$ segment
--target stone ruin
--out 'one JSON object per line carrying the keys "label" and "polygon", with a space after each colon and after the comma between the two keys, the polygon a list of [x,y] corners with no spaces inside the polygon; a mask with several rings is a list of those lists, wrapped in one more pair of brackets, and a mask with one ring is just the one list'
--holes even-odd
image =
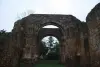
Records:
{"label": "stone ruin", "polygon": [[[59,58],[60,63],[62,63],[66,65],[66,67],[79,67],[77,66],[84,67],[100,67],[100,31],[100,3],[98,3],[91,11],[87,16],[86,18],[86,22],[83,22],[78,19],[75,17],[71,15],[66,15],[48,14],[32,14],[26,17],[22,18],[22,19],[15,22],[14,27],[12,30],[11,35],[6,43],[8,45],[6,49],[3,51],[7,53],[1,53],[1,55],[5,55],[0,58],[1,59],[0,61],[0,67],[20,67],[20,63],[22,62],[27,63],[32,63],[34,64],[40,60],[38,58],[40,54],[40,40],[45,36],[50,35],[54,36],[58,38],[60,42],[60,60]],[[48,25],[54,25],[58,27],[60,28],[58,29],[43,29],[42,27]]]}

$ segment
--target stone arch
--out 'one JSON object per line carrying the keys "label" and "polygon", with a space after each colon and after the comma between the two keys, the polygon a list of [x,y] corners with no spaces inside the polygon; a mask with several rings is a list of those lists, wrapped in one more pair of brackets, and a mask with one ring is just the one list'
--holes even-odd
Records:
{"label": "stone arch", "polygon": [[64,36],[64,29],[62,25],[62,23],[60,26],[59,22],[46,22],[44,23],[40,23],[39,27],[38,28],[38,33],[39,31],[43,26],[50,25],[54,25],[60,28],[61,31]]}
{"label": "stone arch", "polygon": [[[26,19],[23,19],[19,21],[19,25],[18,23],[16,27],[16,24],[15,27],[12,32],[13,32],[13,38],[15,38],[11,41],[13,41],[13,45],[14,43],[16,48],[17,46],[21,48],[21,49],[27,44],[25,43],[27,39],[28,41],[29,39],[30,45],[29,43],[32,52],[30,53],[33,57],[29,58],[32,59],[33,59],[33,58],[35,54],[39,54],[37,53],[39,52],[37,48],[39,48],[38,45],[38,38],[40,31],[43,26],[50,25],[54,25],[58,27],[59,27],[60,31],[62,35],[63,36],[59,37],[58,36],[58,35],[52,33],[46,34],[44,36],[48,35],[52,35],[58,37],[59,39],[61,39],[62,42],[60,47],[62,48],[61,53],[61,62],[64,63],[65,63],[67,59],[65,58],[69,58],[72,62],[70,63],[74,65],[72,66],[74,67],[75,63],[75,56],[77,53],[81,53],[81,55],[84,55],[84,52],[80,49],[83,49],[83,44],[82,45],[81,42],[83,43],[83,37],[81,38],[79,37],[83,36],[79,34],[84,31],[79,30],[81,26],[80,25],[81,21],[80,21],[76,18],[72,16],[68,15],[47,15],[36,14],[26,17]],[[30,27],[32,32],[28,32],[29,30]],[[83,61],[83,59],[85,58],[81,57],[84,58],[79,60],[82,60],[79,62]],[[16,41],[16,37],[18,38]],[[19,34],[18,35],[18,36],[15,35]],[[17,40],[18,44],[16,42]],[[15,58],[17,58],[16,56]],[[83,30],[83,27],[82,28]],[[87,31],[87,28],[86,29]],[[71,35],[68,35],[69,34]],[[68,37],[69,36],[71,37]],[[18,45],[19,44],[21,45]]]}
{"label": "stone arch", "polygon": [[[63,26],[56,22],[44,22],[46,23],[41,23],[38,28],[37,39],[38,42],[39,35],[42,28],[43,27],[47,25],[54,25],[60,28],[59,29],[60,36],[54,33],[49,33],[51,32],[47,33],[43,33],[45,34],[41,37],[48,36],[49,35],[54,36],[58,38],[61,44],[60,43],[61,47],[60,49],[62,53],[62,49],[63,49],[62,46],[65,44],[63,43],[64,41],[65,34],[64,36],[65,32],[64,31],[64,27],[61,27]],[[63,61],[62,57],[64,56],[60,55],[61,57],[60,61],[62,64],[62,59]],[[39,45],[38,43],[37,41],[37,45]],[[41,39],[41,38],[40,37],[40,39]],[[39,47],[40,46],[38,46],[38,47]],[[60,53],[60,54],[61,54],[61,53]]]}

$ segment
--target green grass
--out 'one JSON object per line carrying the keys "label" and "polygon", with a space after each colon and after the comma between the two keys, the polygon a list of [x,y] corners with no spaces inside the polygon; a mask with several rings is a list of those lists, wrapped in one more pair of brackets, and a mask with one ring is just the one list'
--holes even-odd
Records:
{"label": "green grass", "polygon": [[[59,61],[57,60],[40,60],[37,64],[33,65],[28,65],[28,67],[64,67],[64,65],[59,64]],[[27,66],[25,64],[21,64],[21,67]]]}
{"label": "green grass", "polygon": [[58,64],[60,63],[56,60],[44,60],[40,61],[37,65],[36,63],[35,67],[64,67],[64,65]]}
{"label": "green grass", "polygon": [[65,67],[63,65],[57,64],[38,64],[34,67]]}

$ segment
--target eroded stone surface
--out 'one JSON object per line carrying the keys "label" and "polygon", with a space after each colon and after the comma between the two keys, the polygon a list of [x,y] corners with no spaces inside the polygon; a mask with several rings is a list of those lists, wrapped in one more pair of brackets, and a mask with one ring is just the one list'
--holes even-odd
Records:
{"label": "eroded stone surface", "polygon": [[[61,42],[60,51],[60,59],[61,63],[66,63],[67,58],[70,58],[73,65],[74,66],[76,65],[76,67],[77,67],[77,65],[81,65],[85,65],[85,67],[87,63],[88,65],[88,62],[84,63],[82,62],[87,61],[87,56],[86,52],[88,51],[89,54],[89,51],[85,49],[84,44],[85,43],[81,43],[85,41],[83,40],[88,37],[88,33],[87,31],[88,29],[86,23],[82,22],[73,16],[71,15],[57,15],[49,14],[51,15],[47,14],[32,14],[27,17],[23,18],[23,19],[16,22],[13,29],[12,34],[13,32],[13,39],[14,37],[13,41],[16,45],[15,46],[20,48],[21,49],[27,49],[24,51],[31,51],[27,53],[30,53],[31,57],[31,59],[33,58],[36,53],[39,57],[39,49],[40,49],[38,41],[40,41],[37,39],[41,39],[41,37],[48,35],[53,35],[57,37]],[[53,31],[52,29],[48,30],[44,29],[42,31],[42,27],[46,25],[48,25],[51,24],[57,26],[58,26],[60,31],[57,33],[57,30]],[[29,45],[30,50],[25,47],[27,45]],[[55,32],[56,33],[58,34],[56,36]],[[41,33],[44,32],[46,33]],[[77,62],[79,63],[76,63]]]}
{"label": "eroded stone surface", "polygon": [[90,51],[91,63],[91,67],[100,67],[100,3],[98,3],[91,11],[88,15],[86,19],[87,23],[89,30],[89,37]]}

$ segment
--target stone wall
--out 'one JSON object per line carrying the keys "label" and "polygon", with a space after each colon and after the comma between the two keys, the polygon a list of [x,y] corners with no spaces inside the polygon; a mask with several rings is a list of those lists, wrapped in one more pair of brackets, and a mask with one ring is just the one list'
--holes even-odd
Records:
{"label": "stone wall", "polygon": [[[85,38],[87,38],[88,34],[87,30],[88,30],[86,23],[83,23],[79,20],[73,16],[71,15],[57,15],[49,14],[51,15],[47,14],[34,14],[30,15],[22,19],[17,21],[16,23],[15,21],[14,27],[12,31],[13,35],[13,41],[12,39],[14,45],[14,49],[16,46],[18,50],[19,48],[19,51],[16,51],[18,55],[16,55],[16,58],[23,59],[23,55],[27,55],[23,53],[27,53],[28,50],[30,52],[28,52],[30,56],[31,56],[30,59],[32,59],[34,58],[34,55],[39,55],[39,47],[37,41],[38,43],[37,39],[38,40],[39,33],[42,27],[46,25],[54,25],[59,27],[61,33],[62,33],[61,37],[60,41],[61,40],[60,52],[61,60],[60,58],[61,63],[66,63],[66,59],[69,58],[70,58],[73,65],[74,67],[76,64],[76,67],[79,65],[87,66],[85,65],[89,63],[88,62],[86,59],[88,54],[88,52],[86,55],[84,45],[83,43]],[[84,64],[83,62],[84,62],[87,61],[87,63]],[[16,62],[20,62],[18,59]],[[29,58],[28,56],[26,59],[29,59]],[[25,46],[28,45],[28,48]],[[22,54],[22,55],[21,57],[20,54]],[[53,31],[52,34],[54,33]],[[22,53],[20,52],[22,51]],[[27,50],[24,50],[25,49]],[[77,57],[79,58],[76,58]],[[76,63],[77,62],[79,63]]]}
{"label": "stone wall", "polygon": [[98,3],[91,11],[88,15],[86,19],[87,24],[89,29],[89,39],[90,49],[91,63],[91,67],[100,67],[100,3]]}

